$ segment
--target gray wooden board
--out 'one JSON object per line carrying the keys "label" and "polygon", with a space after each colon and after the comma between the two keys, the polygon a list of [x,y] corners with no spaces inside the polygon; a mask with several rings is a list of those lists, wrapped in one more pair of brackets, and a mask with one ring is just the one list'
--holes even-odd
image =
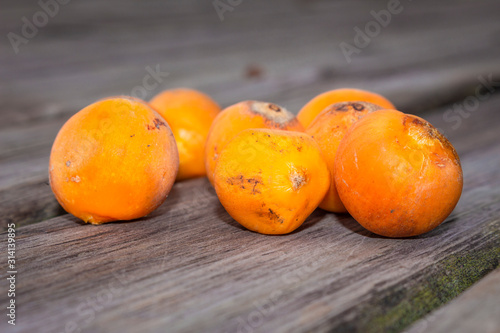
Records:
{"label": "gray wooden board", "polygon": [[[8,331],[21,332],[58,332],[74,325],[85,332],[124,332],[149,331],[204,332],[237,331],[242,325],[258,332],[289,332],[358,330],[364,332],[387,330],[397,331],[453,297],[499,265],[500,253],[499,219],[500,203],[500,146],[494,144],[468,154],[463,159],[465,186],[463,196],[455,211],[440,227],[425,235],[408,239],[390,239],[378,237],[364,230],[350,217],[316,211],[299,230],[289,235],[272,237],[249,232],[238,226],[222,208],[205,178],[176,184],[169,200],[149,217],[132,222],[112,223],[100,226],[83,225],[74,217],[67,215],[17,229],[18,278],[17,283],[18,324]],[[2,262],[1,286],[6,284],[5,266]],[[7,294],[1,293],[0,302],[5,305]]]}
{"label": "gray wooden board", "polygon": [[496,333],[500,332],[500,268],[489,274],[479,282],[448,304],[431,313],[413,325],[404,332],[411,333],[446,333],[450,332],[461,333],[475,332],[476,333]]}
{"label": "gray wooden board", "polygon": [[[499,1],[402,1],[404,10],[348,64],[338,47],[341,41],[352,43],[355,26],[362,27],[373,18],[369,11],[387,8],[387,1],[244,1],[220,21],[210,1],[90,1],[69,3],[15,55],[5,37],[0,43],[0,228],[13,221],[18,225],[18,326],[11,327],[0,321],[0,331],[38,332],[81,331],[85,332],[192,331],[294,332],[317,331],[399,331],[451,299],[499,265],[500,153],[500,95],[491,95],[457,121],[445,120],[446,111],[474,96],[483,76],[500,81]],[[427,235],[408,239],[384,239],[365,232],[351,217],[316,211],[301,229],[289,236],[267,237],[243,230],[225,212],[205,179],[177,183],[167,201],[149,217],[136,221],[95,226],[83,225],[60,209],[47,185],[47,165],[51,144],[63,122],[84,106],[104,96],[131,93],[147,74],[146,67],[159,67],[170,74],[147,97],[169,87],[188,86],[206,91],[224,106],[249,98],[276,102],[295,112],[316,93],[348,85],[384,93],[401,111],[418,113],[444,131],[461,155],[465,173],[465,187],[461,202],[445,223]],[[23,18],[41,9],[36,1],[18,0],[0,5],[0,35],[19,31]],[[440,314],[448,322],[460,315],[460,305]],[[262,69],[259,77],[245,75],[249,65]],[[4,262],[1,263],[1,291],[6,286]],[[6,294],[1,292],[0,304],[5,304]],[[35,225],[20,226],[59,216]]]}

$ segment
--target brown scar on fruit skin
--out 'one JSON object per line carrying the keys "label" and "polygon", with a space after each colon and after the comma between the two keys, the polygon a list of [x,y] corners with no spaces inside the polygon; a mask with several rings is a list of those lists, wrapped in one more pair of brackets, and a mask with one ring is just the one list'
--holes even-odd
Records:
{"label": "brown scar on fruit skin", "polygon": [[267,215],[272,221],[276,221],[280,223],[281,225],[284,221],[283,218],[282,218],[275,212],[270,208],[269,207]]}
{"label": "brown scar on fruit skin", "polygon": [[165,121],[164,123],[162,120],[161,120],[157,118],[155,118],[154,121],[155,126],[158,130],[160,127],[160,126],[164,126],[166,127]]}
{"label": "brown scar on fruit skin", "polygon": [[271,127],[276,127],[281,129],[285,129],[289,126],[293,124],[295,126],[299,123],[293,114],[284,108],[272,103],[263,102],[257,101],[247,101],[248,106],[251,111],[264,117],[266,124],[271,125]]}
{"label": "brown scar on fruit skin", "polygon": [[308,183],[309,179],[307,173],[302,170],[298,171],[297,170],[293,170],[290,174],[289,178],[292,184],[292,187],[294,191],[298,190],[303,186]]}
{"label": "brown scar on fruit skin", "polygon": [[351,109],[358,112],[365,111],[363,110],[368,109],[368,111],[374,111],[382,109],[383,108],[379,106],[371,103],[365,102],[339,102],[341,103],[336,103],[330,106],[330,112],[336,112],[334,111],[342,112],[346,112],[350,110]]}
{"label": "brown scar on fruit skin", "polygon": [[229,185],[236,185],[240,187],[242,189],[246,189],[245,184],[250,185],[252,194],[260,194],[261,192],[257,187],[257,185],[262,184],[262,179],[261,177],[257,177],[245,178],[241,173],[239,176],[233,177],[228,178],[226,181]]}
{"label": "brown scar on fruit skin", "polygon": [[161,126],[163,126],[167,127],[165,123],[161,120],[157,118],[156,117],[153,121],[154,125],[147,124],[146,126],[148,130],[160,129]]}
{"label": "brown scar on fruit skin", "polygon": [[[411,124],[425,129],[428,136],[439,141],[442,146],[447,150],[451,151],[454,159],[454,161],[457,165],[461,165],[458,154],[453,146],[446,137],[443,136],[433,125],[426,121],[423,121],[417,118],[410,115],[406,115],[402,121],[404,127],[408,127],[408,123],[411,119]],[[436,163],[439,167],[443,167],[446,165],[440,165]]]}
{"label": "brown scar on fruit skin", "polygon": [[72,162],[68,160],[65,164],[66,164],[67,167],[70,167],[71,163]]}
{"label": "brown scar on fruit skin", "polygon": [[281,108],[274,104],[270,104],[269,107],[272,110],[277,112],[281,112]]}

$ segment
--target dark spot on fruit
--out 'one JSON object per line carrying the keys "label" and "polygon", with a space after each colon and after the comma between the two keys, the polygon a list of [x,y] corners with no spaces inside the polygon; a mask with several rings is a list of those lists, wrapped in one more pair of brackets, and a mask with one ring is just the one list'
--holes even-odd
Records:
{"label": "dark spot on fruit", "polygon": [[338,103],[340,104],[336,104],[335,109],[335,111],[339,111],[344,112],[348,111],[348,104],[344,103]]}
{"label": "dark spot on fruit", "polygon": [[131,138],[135,136],[135,134],[129,136],[131,137]]}
{"label": "dark spot on fruit", "polygon": [[146,126],[148,130],[153,130],[157,127],[153,126],[152,126],[148,124]]}
{"label": "dark spot on fruit", "polygon": [[414,118],[412,121],[412,123],[418,125],[418,126],[422,126],[427,125],[419,119],[418,118]]}
{"label": "dark spot on fruit", "polygon": [[300,153],[302,149],[302,146],[298,146],[297,149]]}
{"label": "dark spot on fruit", "polygon": [[268,137],[270,137],[269,133],[267,136]]}
{"label": "dark spot on fruit", "polygon": [[353,110],[360,111],[364,110],[364,106],[360,104],[356,103],[351,103],[351,106],[355,109]]}
{"label": "dark spot on fruit", "polygon": [[244,185],[246,184],[250,184],[252,194],[254,194],[261,193],[258,187],[259,184],[262,184],[262,179],[261,177],[257,177],[245,178],[241,173],[239,176],[233,177],[228,178],[226,181],[229,185],[236,185],[240,187],[242,189],[246,189],[248,188]]}
{"label": "dark spot on fruit", "polygon": [[283,223],[283,219],[275,212],[271,209],[269,207],[268,212],[268,216],[271,220],[278,221],[281,223]]}
{"label": "dark spot on fruit", "polygon": [[71,163],[72,162],[68,160],[66,163],[66,166],[69,167],[70,167]]}
{"label": "dark spot on fruit", "polygon": [[274,111],[277,112],[281,112],[281,108],[274,104],[269,104],[269,108]]}
{"label": "dark spot on fruit", "polygon": [[149,143],[147,146],[148,147],[150,147]]}
{"label": "dark spot on fruit", "polygon": [[166,127],[165,121],[164,123],[162,120],[161,120],[157,118],[154,119],[154,124],[157,129],[161,128],[160,127],[160,126],[164,126]]}
{"label": "dark spot on fruit", "polygon": [[394,212],[394,209],[393,209],[389,212],[392,213]]}

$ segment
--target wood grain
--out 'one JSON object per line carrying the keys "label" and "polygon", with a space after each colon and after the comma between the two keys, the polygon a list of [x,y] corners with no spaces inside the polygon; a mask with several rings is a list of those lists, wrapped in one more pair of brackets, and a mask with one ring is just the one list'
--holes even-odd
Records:
{"label": "wood grain", "polygon": [[490,273],[479,282],[474,285],[468,290],[445,306],[431,313],[413,325],[404,332],[411,333],[443,333],[454,332],[459,333],[463,332],[492,333],[496,333],[500,331],[500,308],[499,304],[500,296],[500,268]]}
{"label": "wood grain", "polygon": [[[298,231],[286,236],[270,237],[249,232],[238,226],[222,208],[207,181],[200,179],[177,184],[167,202],[147,218],[132,222],[113,223],[100,226],[81,225],[76,218],[66,215],[18,229],[18,266],[23,268],[19,275],[17,300],[19,315],[30,320],[20,320],[14,332],[45,332],[64,331],[66,325],[88,332],[135,332],[139,327],[145,331],[206,332],[230,332],[249,329],[256,332],[359,331],[365,332],[398,331],[438,306],[453,298],[483,276],[499,266],[500,254],[500,190],[500,146],[495,143],[470,153],[463,158],[465,186],[462,199],[446,222],[429,234],[408,239],[385,239],[363,230],[351,217],[317,211]],[[5,302],[6,295],[1,294],[0,301]],[[0,281],[5,281],[4,269]]]}
{"label": "wood grain", "polygon": [[[220,21],[210,1],[87,0],[70,2],[15,55],[5,37],[0,45],[0,228],[13,221],[17,225],[18,265],[17,295],[18,325],[12,327],[0,320],[0,332],[333,332],[398,332],[423,317],[409,332],[427,329],[434,332],[485,329],[498,325],[495,303],[497,274],[484,276],[500,265],[500,171],[500,112],[500,39],[499,1],[494,0],[468,1],[402,1],[404,10],[348,63],[339,48],[339,42],[353,43],[354,27],[362,27],[373,18],[369,11],[386,9],[387,1],[272,1],[244,1]],[[261,99],[281,104],[294,112],[320,92],[349,85],[385,94],[402,111],[419,114],[442,130],[455,146],[463,162],[465,185],[460,203],[445,223],[430,233],[409,239],[385,239],[367,232],[350,217],[317,210],[300,229],[288,236],[268,237],[246,231],[227,215],[205,178],[177,183],[167,201],[147,218],[92,227],[61,211],[47,184],[48,156],[57,131],[73,113],[103,96],[131,93],[135,86],[141,85],[149,67],[170,73],[146,97],[168,88],[187,86],[206,91],[224,106],[246,99]],[[29,18],[40,8],[36,0],[16,0],[1,5],[0,34],[20,31],[23,15]],[[492,76],[494,92],[458,118],[448,118],[455,108],[476,96],[481,77]],[[0,290],[7,290],[5,262],[0,261]],[[481,279],[478,285],[435,313],[431,311],[448,302]],[[260,68],[259,76],[247,76],[248,66]],[[469,306],[483,309],[465,316]],[[5,304],[7,295],[0,292],[0,304]],[[0,252],[5,252],[6,242],[1,241]]]}

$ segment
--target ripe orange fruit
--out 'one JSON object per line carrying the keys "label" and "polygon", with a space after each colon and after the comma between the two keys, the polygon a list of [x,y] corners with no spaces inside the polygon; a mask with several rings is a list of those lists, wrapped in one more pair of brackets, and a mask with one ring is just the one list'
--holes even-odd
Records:
{"label": "ripe orange fruit", "polygon": [[300,111],[297,117],[301,124],[306,128],[313,121],[315,117],[327,107],[332,104],[349,101],[360,101],[372,103],[380,106],[385,109],[395,109],[394,105],[384,97],[378,94],[364,90],[349,88],[342,89],[338,89],[325,92],[315,97],[304,106]]}
{"label": "ripe orange fruit", "polygon": [[210,129],[206,144],[205,153],[205,164],[209,181],[213,184],[213,174],[219,155],[224,147],[233,137],[244,129],[257,128],[263,128],[287,130],[303,131],[303,128],[294,115],[282,107],[271,103],[255,101],[244,101],[233,105],[223,110],[215,119]]}
{"label": "ripe orange fruit", "polygon": [[347,211],[340,199],[334,181],[334,169],[335,158],[339,144],[347,131],[353,124],[367,114],[382,108],[380,106],[366,102],[340,102],[332,105],[328,107],[314,119],[305,132],[313,137],[318,144],[329,169],[331,181],[329,190],[319,207],[328,211],[341,213]]}
{"label": "ripe orange fruit", "polygon": [[166,198],[173,185],[178,169],[178,154],[174,138],[168,126],[160,115],[153,110],[146,102],[127,96],[119,96],[104,99],[90,105],[78,112],[65,123],[57,135],[51,151],[49,170],[50,185],[57,199],[65,210],[86,222],[97,224],[118,220],[130,220],[147,215],[159,206]]}
{"label": "ripe orange fruit", "polygon": [[458,155],[450,142],[429,123],[421,118],[393,110],[381,110],[366,115],[352,126],[341,142],[337,152],[335,164],[335,182],[340,198],[350,214],[365,228],[379,235],[390,237],[405,237],[419,235],[434,229],[452,212],[460,197],[463,184],[463,175]]}
{"label": "ripe orange fruit", "polygon": [[206,174],[204,159],[204,152],[205,144],[211,124],[220,111],[219,105],[207,95],[196,90],[181,88],[182,89],[167,90],[162,92],[157,95],[149,102],[168,123],[175,137],[179,154],[179,171],[177,176],[177,180],[181,180],[191,178],[205,176]]}
{"label": "ripe orange fruit", "polygon": [[330,179],[328,169],[322,157],[317,143],[307,134],[298,132],[266,129],[247,129],[235,136],[233,140],[229,142],[221,153],[214,174],[214,186],[220,201],[228,213],[239,223],[250,230],[265,234],[286,234],[298,228],[320,203],[329,187]]}

